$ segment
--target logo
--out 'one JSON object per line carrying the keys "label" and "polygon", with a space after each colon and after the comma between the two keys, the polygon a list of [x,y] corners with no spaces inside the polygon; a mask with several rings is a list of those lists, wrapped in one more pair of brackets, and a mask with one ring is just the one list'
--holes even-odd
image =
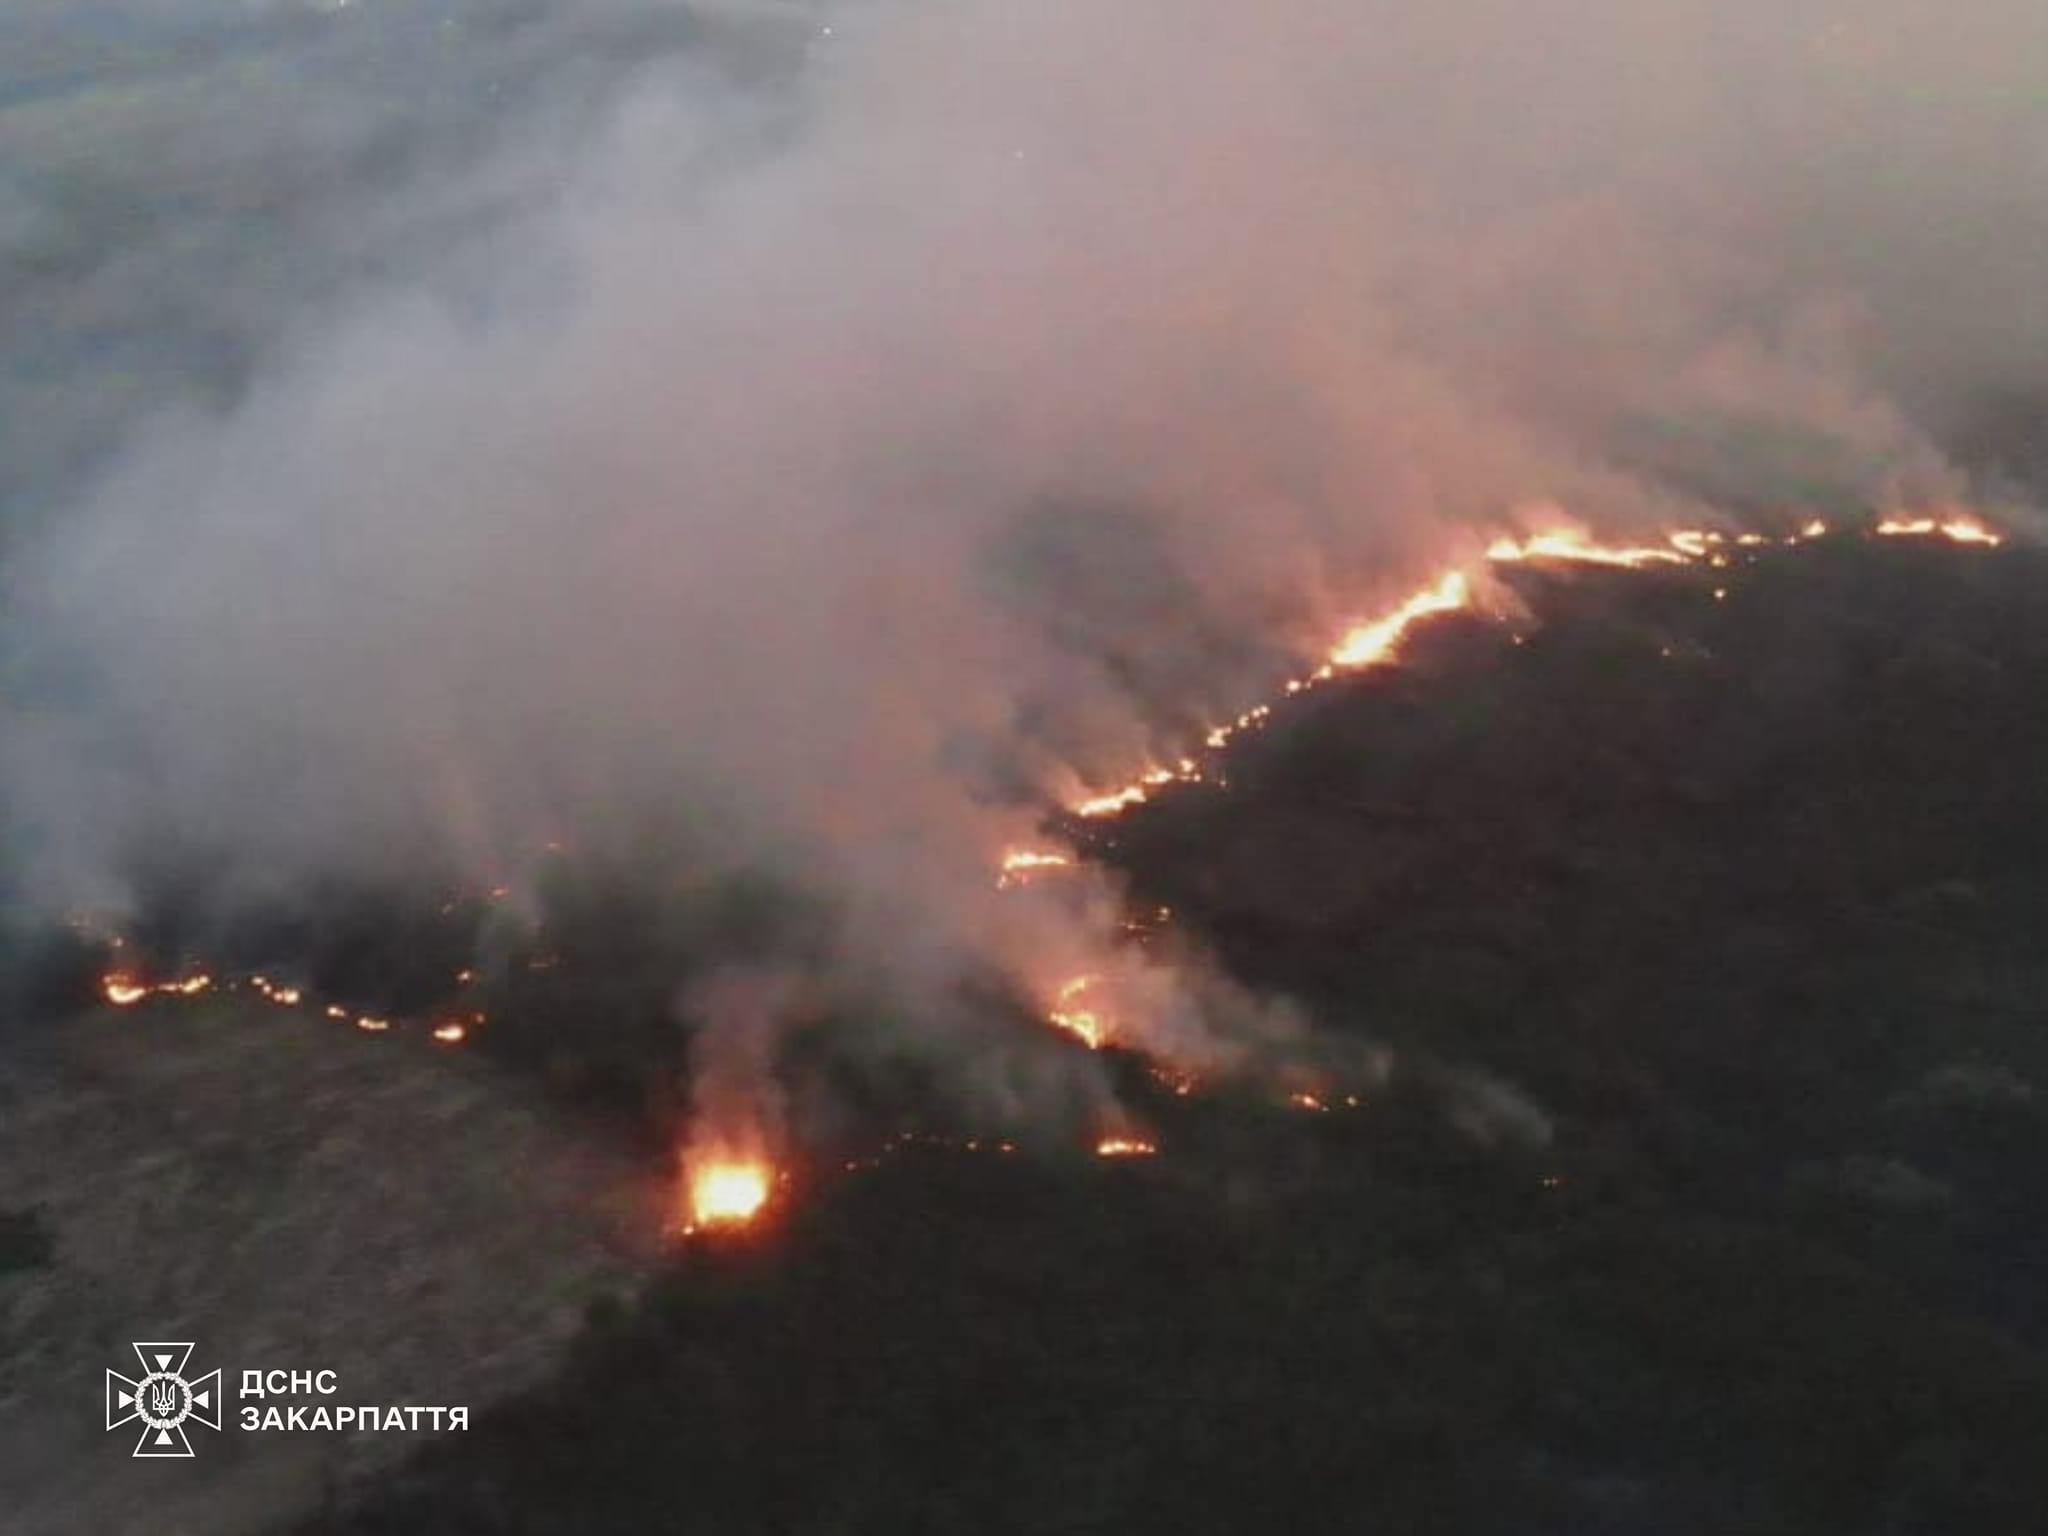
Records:
{"label": "logo", "polygon": [[196,1380],[186,1380],[184,1369],[194,1346],[190,1343],[135,1343],[133,1347],[143,1367],[143,1375],[134,1381],[109,1368],[106,1374],[106,1427],[109,1432],[140,1418],[144,1428],[133,1453],[137,1457],[192,1457],[194,1453],[184,1427],[189,1419],[217,1431],[221,1429],[221,1373],[218,1369]]}

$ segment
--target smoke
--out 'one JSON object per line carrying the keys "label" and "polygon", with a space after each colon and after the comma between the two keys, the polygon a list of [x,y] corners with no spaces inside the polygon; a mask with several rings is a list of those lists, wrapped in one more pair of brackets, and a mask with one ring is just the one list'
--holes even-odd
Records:
{"label": "smoke", "polygon": [[[1821,444],[1840,493],[1873,505],[1960,496],[1968,485],[1928,436],[1980,388],[2033,386],[2048,320],[2027,260],[2048,217],[2040,7],[2007,0],[1939,18],[1933,5],[1456,0],[1452,3],[884,0],[823,10],[792,77],[744,90],[683,65],[640,72],[576,156],[511,132],[480,175],[496,186],[550,185],[451,278],[359,295],[345,315],[273,342],[233,404],[150,421],[7,564],[13,680],[0,762],[27,889],[43,904],[120,906],[136,846],[164,834],[223,855],[244,901],[320,876],[454,869],[515,880],[548,841],[615,847],[681,817],[696,858],[770,864],[844,900],[850,954],[928,999],[990,965],[1038,993],[1105,960],[1116,892],[1084,881],[1059,898],[993,889],[1000,851],[1030,838],[1045,806],[1167,750],[1390,593],[1547,501],[1598,527],[1645,530],[1703,517],[1701,470],[1645,424],[1755,423],[1779,445]],[[1780,489],[1739,462],[1712,466],[1716,500],[1767,504]],[[1149,1018],[1204,1010],[1135,981]]]}

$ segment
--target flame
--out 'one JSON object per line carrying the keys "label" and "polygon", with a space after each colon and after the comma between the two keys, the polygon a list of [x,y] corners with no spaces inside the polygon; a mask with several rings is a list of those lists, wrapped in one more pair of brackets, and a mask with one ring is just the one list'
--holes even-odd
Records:
{"label": "flame", "polygon": [[1048,1021],[1077,1038],[1091,1049],[1101,1049],[1106,1040],[1108,1032],[1104,1021],[1097,1010],[1070,1006],[1083,997],[1091,987],[1100,981],[1100,976],[1090,974],[1076,977],[1063,984],[1057,991],[1054,1005],[1047,1013]]}
{"label": "flame", "polygon": [[[223,978],[204,970],[177,979],[151,983],[142,980],[129,971],[109,971],[100,981],[101,996],[113,1006],[128,1008],[154,997],[193,997],[213,991],[239,992],[245,988],[279,1008],[296,1009],[306,1001],[306,993],[299,987],[277,983],[261,972]],[[338,1003],[319,1005],[319,1012],[329,1019],[354,1025],[360,1031],[384,1034],[392,1028],[392,1020],[381,1016],[354,1013]],[[481,1011],[472,1011],[462,1018],[445,1020],[430,1032],[435,1041],[452,1046],[465,1041],[472,1026],[482,1024],[486,1018]],[[115,939],[112,946],[121,948],[122,940]]]}
{"label": "flame", "polygon": [[1004,854],[997,880],[997,889],[1007,889],[1024,883],[1034,875],[1052,870],[1065,869],[1072,866],[1072,858],[1064,854],[1036,850],[1012,849]]}
{"label": "flame", "polygon": [[[1486,549],[1483,563],[1494,566],[1554,561],[1634,570],[1655,565],[1730,565],[1729,546],[1746,549],[1777,544],[1792,545],[1830,535],[1827,522],[1813,517],[1792,532],[1777,537],[1751,532],[1732,535],[1709,529],[1680,530],[1667,535],[1662,545],[1609,545],[1595,539],[1581,527],[1565,525],[1515,538],[1501,538]],[[1323,663],[1305,675],[1285,681],[1280,691],[1283,698],[1300,694],[1343,673],[1392,663],[1414,626],[1428,617],[1469,608],[1473,599],[1469,572],[1454,567],[1422,586],[1381,617],[1355,625],[1332,646]],[[1070,812],[1086,819],[1109,817],[1148,801],[1155,790],[1173,782],[1202,782],[1205,776],[1201,764],[1185,757],[1175,767],[1152,767],[1122,787],[1071,803]],[[1894,515],[1878,523],[1873,532],[1884,537],[1943,537],[1952,542],[1997,547],[2004,537],[1972,515],[1958,513],[1940,517]],[[1205,732],[1204,745],[1213,751],[1226,747],[1236,735],[1261,726],[1272,713],[1272,705],[1264,702]],[[1727,588],[1715,588],[1715,599],[1726,601]]]}
{"label": "flame", "polygon": [[118,975],[109,975],[102,981],[102,992],[107,1001],[117,1006],[128,1007],[151,995],[153,989]]}
{"label": "flame", "polygon": [[[1393,612],[1371,623],[1357,626],[1345,635],[1329,653],[1329,668],[1350,670],[1379,665],[1393,659],[1410,629],[1422,619],[1467,607],[1471,590],[1465,574],[1454,570],[1401,603]],[[1318,681],[1329,676],[1328,670],[1317,673]]]}
{"label": "flame", "polygon": [[1104,1158],[1121,1158],[1154,1156],[1158,1151],[1157,1145],[1147,1140],[1126,1136],[1114,1136],[1101,1139],[1095,1147],[1096,1156]]}
{"label": "flame", "polygon": [[[1297,695],[1346,671],[1357,671],[1392,661],[1410,630],[1424,618],[1466,608],[1472,599],[1469,579],[1463,571],[1451,570],[1420,589],[1380,618],[1353,626],[1331,649],[1323,663],[1309,675],[1288,680],[1283,686],[1284,695]],[[1075,815],[1089,819],[1107,817],[1146,802],[1154,790],[1170,783],[1201,783],[1205,776],[1200,762],[1184,756],[1172,767],[1152,767],[1121,788],[1076,802],[1070,808]],[[1236,734],[1261,726],[1273,711],[1270,703],[1251,707],[1229,722],[1209,729],[1203,741],[1211,751],[1225,747]]]}
{"label": "flame", "polygon": [[1956,543],[1997,547],[2004,542],[2003,538],[1974,516],[1959,514],[1943,518],[1897,516],[1886,518],[1877,525],[1876,534],[1887,537],[1942,537]]}
{"label": "flame", "polygon": [[1688,532],[1670,536],[1667,547],[1634,547],[1601,545],[1580,529],[1564,528],[1521,539],[1501,539],[1486,551],[1487,560],[1494,563],[1519,563],[1542,560],[1571,562],[1633,569],[1657,563],[1682,564],[1697,556],[1705,544],[1722,540],[1720,535]]}
{"label": "flame", "polygon": [[208,990],[213,986],[213,978],[208,974],[202,973],[177,980],[152,984],[143,982],[126,973],[114,972],[102,977],[101,992],[106,1001],[120,1007],[132,1006],[152,996],[193,996]]}
{"label": "flame", "polygon": [[765,1207],[773,1187],[773,1170],[767,1163],[756,1160],[718,1159],[709,1160],[691,1171],[688,1182],[690,1220],[684,1231],[693,1232],[706,1228],[743,1226],[751,1222]]}

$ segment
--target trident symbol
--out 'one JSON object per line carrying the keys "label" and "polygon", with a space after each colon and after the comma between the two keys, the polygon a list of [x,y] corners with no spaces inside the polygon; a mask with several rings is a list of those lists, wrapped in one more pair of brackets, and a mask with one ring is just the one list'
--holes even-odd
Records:
{"label": "trident symbol", "polygon": [[221,1373],[218,1369],[192,1380],[184,1374],[193,1346],[189,1343],[141,1343],[134,1346],[144,1374],[134,1380],[110,1369],[106,1374],[106,1427],[110,1430],[141,1420],[142,1431],[134,1452],[135,1456],[190,1457],[193,1453],[185,1425],[191,1420],[218,1432],[222,1426]]}

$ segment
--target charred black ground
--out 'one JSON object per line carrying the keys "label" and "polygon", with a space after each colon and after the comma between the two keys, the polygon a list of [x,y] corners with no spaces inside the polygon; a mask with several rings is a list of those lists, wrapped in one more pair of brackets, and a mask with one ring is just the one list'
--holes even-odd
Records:
{"label": "charred black ground", "polygon": [[[1131,1165],[914,1148],[812,1184],[772,1230],[685,1249],[646,1297],[594,1309],[572,1370],[308,1529],[356,1532],[933,1531],[2016,1532],[2034,1529],[2048,1488],[2038,1435],[2048,1419],[2048,1194],[2048,777],[2048,564],[2036,553],[1842,541],[1766,555],[1721,571],[1529,574],[1524,636],[1454,620],[1429,629],[1401,669],[1321,692],[1231,755],[1225,785],[1186,789],[1082,835],[1133,879],[1134,901],[1206,936],[1245,980],[1300,997],[1323,1027],[1390,1047],[1394,1069],[1357,1107],[1302,1112],[1254,1094],[1147,1102],[1166,1155]],[[1513,1115],[1470,1113],[1474,1083],[1518,1089]]]}

